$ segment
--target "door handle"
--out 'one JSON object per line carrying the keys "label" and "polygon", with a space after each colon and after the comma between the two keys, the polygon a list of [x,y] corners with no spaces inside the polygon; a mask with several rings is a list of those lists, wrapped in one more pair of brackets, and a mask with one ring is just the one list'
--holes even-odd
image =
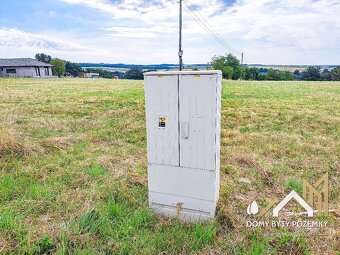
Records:
{"label": "door handle", "polygon": [[189,122],[187,121],[183,121],[181,126],[182,136],[183,139],[188,139],[189,137]]}

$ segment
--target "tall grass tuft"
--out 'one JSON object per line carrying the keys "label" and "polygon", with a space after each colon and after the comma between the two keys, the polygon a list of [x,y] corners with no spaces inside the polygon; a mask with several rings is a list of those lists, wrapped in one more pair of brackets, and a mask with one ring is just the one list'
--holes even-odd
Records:
{"label": "tall grass tuft", "polygon": [[98,232],[102,223],[102,220],[99,214],[95,209],[92,208],[88,211],[79,219],[78,224],[78,231],[80,234],[84,234],[88,233],[90,234],[94,234]]}
{"label": "tall grass tuft", "polygon": [[26,142],[24,140],[19,133],[14,130],[15,129],[4,127],[5,126],[0,126],[0,156],[4,155],[5,154],[13,154],[22,156],[26,156],[34,154],[34,150],[33,146],[31,146]]}

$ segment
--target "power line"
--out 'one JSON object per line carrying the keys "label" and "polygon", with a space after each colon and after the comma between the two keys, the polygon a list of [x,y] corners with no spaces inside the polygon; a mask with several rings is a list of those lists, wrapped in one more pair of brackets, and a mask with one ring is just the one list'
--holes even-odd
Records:
{"label": "power line", "polygon": [[215,40],[222,45],[231,51],[238,54],[235,55],[240,55],[240,52],[230,47],[227,43],[216,31],[208,22],[199,12],[196,8],[190,1],[191,0],[184,0],[184,5],[185,9],[201,27],[214,37]]}
{"label": "power line", "polygon": [[193,18],[199,25],[203,27],[204,31],[205,30],[214,37],[215,40],[220,43],[224,46],[226,46],[222,40],[204,23],[195,12],[194,13],[185,1],[184,2],[185,6],[184,4],[185,9]]}
{"label": "power line", "polygon": [[199,25],[210,34],[212,35],[217,42],[223,45],[223,46],[228,48],[221,39],[217,36],[203,23],[202,22],[196,14],[190,10],[188,6],[185,3],[184,7],[185,9]]}
{"label": "power line", "polygon": [[241,52],[238,51],[229,46],[227,42],[224,40],[222,36],[220,36],[216,30],[216,28],[208,23],[208,21],[201,15],[199,11],[191,1],[192,0],[183,0],[187,2],[187,4],[190,4],[191,10],[192,10],[201,18],[202,22],[206,24],[207,28],[208,26],[212,32],[223,42],[224,46],[226,46],[229,50],[234,51],[238,56]]}

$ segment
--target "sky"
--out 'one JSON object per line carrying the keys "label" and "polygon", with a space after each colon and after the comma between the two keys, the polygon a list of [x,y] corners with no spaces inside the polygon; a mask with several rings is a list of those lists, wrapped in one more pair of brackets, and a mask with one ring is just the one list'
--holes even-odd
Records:
{"label": "sky", "polygon": [[[178,63],[178,11],[179,5],[176,0],[63,0],[12,0],[10,1],[1,1],[0,16],[0,58],[34,57],[35,53],[43,52],[53,56],[76,62],[146,64]],[[185,64],[209,62],[214,55],[224,55],[230,52],[240,58],[241,52],[245,54],[244,62],[250,64],[293,64],[319,65],[323,64],[338,65],[340,61],[340,0],[208,0],[184,0],[183,19],[183,59]],[[224,43],[220,43],[199,24],[186,9],[197,11],[195,17],[199,17],[223,39]]]}

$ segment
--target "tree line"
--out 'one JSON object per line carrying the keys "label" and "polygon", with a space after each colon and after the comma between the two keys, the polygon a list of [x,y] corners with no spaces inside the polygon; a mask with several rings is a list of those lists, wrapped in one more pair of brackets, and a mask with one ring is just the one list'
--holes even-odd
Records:
{"label": "tree line", "polygon": [[105,78],[112,79],[113,76],[116,76],[120,78],[139,80],[143,80],[144,76],[143,75],[143,70],[137,67],[133,67],[124,74],[124,73],[116,71],[111,72],[106,70],[102,68],[95,67],[82,69],[83,68],[79,64],[68,61],[58,58],[53,58],[49,55],[44,53],[39,53],[35,55],[35,59],[39,61],[53,65],[52,70],[53,75],[60,77],[65,76],[69,76],[78,77],[85,73],[98,73],[100,78]]}
{"label": "tree line", "polygon": [[326,69],[323,70],[319,67],[311,66],[307,67],[304,71],[296,70],[294,72],[263,68],[251,67],[241,65],[239,60],[235,56],[231,54],[227,54],[226,56],[214,56],[209,64],[209,68],[216,70],[221,70],[222,72],[223,78],[228,79],[236,80],[240,79],[249,80],[283,80],[281,81],[290,80],[295,80],[318,81],[340,81],[340,65],[330,70]]}
{"label": "tree line", "polygon": [[60,77],[63,76],[70,76],[77,77],[82,73],[84,72],[82,68],[81,68],[79,64],[68,61],[58,58],[52,58],[51,56],[44,53],[39,53],[35,55],[35,59],[39,61],[53,65],[52,67],[52,71],[53,75]]}
{"label": "tree line", "polygon": [[[237,80],[241,79],[248,80],[269,80],[276,81],[283,80],[281,81],[295,80],[318,81],[340,81],[340,65],[330,70],[326,69],[323,70],[319,67],[311,66],[307,67],[304,71],[296,70],[294,72],[272,69],[243,66],[237,58],[233,54],[228,54],[224,56],[214,56],[208,64],[208,68],[216,70],[221,70],[224,79],[228,79]],[[82,69],[82,68],[79,64],[57,58],[53,58],[49,55],[43,53],[39,53],[35,55],[36,60],[44,62],[53,65],[52,70],[53,74],[59,77],[68,76],[79,77],[83,73],[98,73],[101,78],[111,78],[116,75],[120,78],[138,80],[143,80],[144,76],[143,75],[144,71],[138,67],[133,67],[124,74],[116,71],[112,72],[98,67]],[[147,70],[151,72],[156,70]]]}

